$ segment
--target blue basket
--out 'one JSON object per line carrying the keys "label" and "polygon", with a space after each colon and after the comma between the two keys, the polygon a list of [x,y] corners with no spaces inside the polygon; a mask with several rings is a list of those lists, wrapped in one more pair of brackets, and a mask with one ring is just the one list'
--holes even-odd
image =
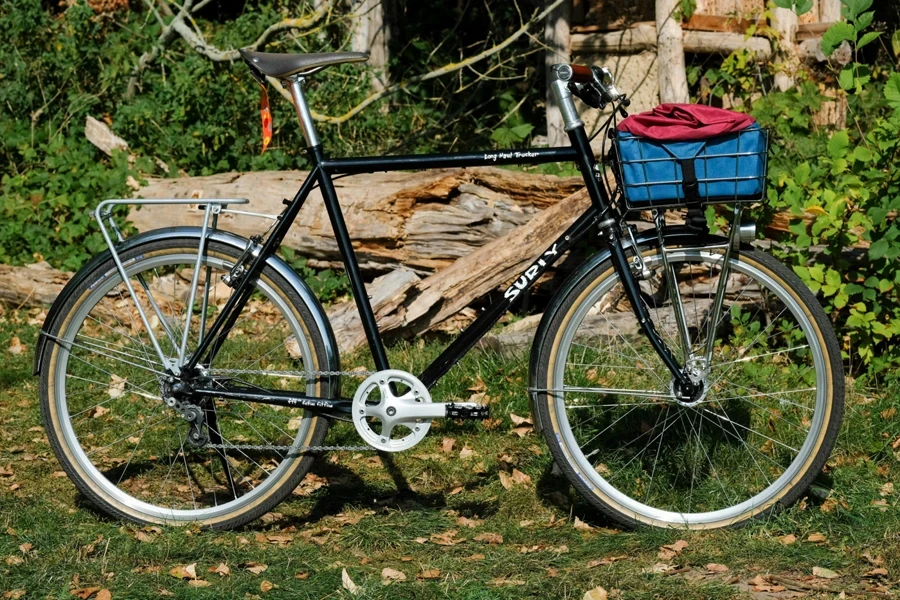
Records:
{"label": "blue basket", "polygon": [[679,206],[696,202],[703,204],[759,201],[763,199],[766,187],[768,132],[755,124],[739,132],[701,140],[674,142],[660,142],[622,132],[617,132],[616,144],[619,158],[620,178],[626,203],[630,209]]}

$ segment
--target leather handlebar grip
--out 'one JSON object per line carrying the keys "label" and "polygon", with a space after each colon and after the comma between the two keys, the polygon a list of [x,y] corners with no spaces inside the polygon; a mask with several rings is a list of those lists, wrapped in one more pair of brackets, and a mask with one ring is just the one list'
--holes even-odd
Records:
{"label": "leather handlebar grip", "polygon": [[569,65],[572,71],[572,75],[570,81],[583,84],[586,83],[591,83],[594,79],[594,75],[592,70],[589,66],[574,64]]}

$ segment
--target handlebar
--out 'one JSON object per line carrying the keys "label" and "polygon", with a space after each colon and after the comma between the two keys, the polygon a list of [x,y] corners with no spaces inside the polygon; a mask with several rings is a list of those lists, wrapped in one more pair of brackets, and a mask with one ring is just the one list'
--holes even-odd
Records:
{"label": "handlebar", "polygon": [[620,111],[624,112],[624,106],[630,104],[625,95],[621,93],[615,86],[613,76],[609,69],[604,67],[593,67],[575,64],[559,64],[554,66],[554,70],[559,81],[566,82],[572,93],[590,106],[601,109],[610,103],[620,103]]}
{"label": "handlebar", "polygon": [[568,66],[572,74],[569,80],[575,83],[586,84],[594,82],[594,74],[591,68],[585,65],[569,64]]}

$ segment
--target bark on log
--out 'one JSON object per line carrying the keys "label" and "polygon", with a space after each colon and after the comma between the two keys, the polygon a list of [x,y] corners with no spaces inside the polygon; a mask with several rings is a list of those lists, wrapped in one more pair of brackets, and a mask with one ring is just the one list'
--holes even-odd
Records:
{"label": "bark on log", "polygon": [[[433,170],[425,173],[378,173],[335,180],[347,225],[363,270],[370,273],[381,273],[404,266],[421,274],[435,271],[527,222],[538,212],[568,196],[583,186],[581,179],[537,175],[492,168]],[[305,171],[236,173],[173,179],[154,179],[138,193],[143,198],[185,198],[246,197],[252,202],[241,209],[277,215],[283,208],[280,200],[292,197],[306,176]],[[340,267],[340,257],[324,204],[317,189],[311,194],[284,243],[310,259],[311,267]],[[140,231],[171,225],[200,225],[203,212],[196,207],[146,206],[130,213],[130,219]],[[259,219],[224,213],[219,219],[222,228],[247,236],[263,231],[267,225]]]}
{"label": "bark on log", "polygon": [[73,274],[53,269],[47,262],[39,263],[22,267],[9,266],[0,264],[0,302],[11,308],[28,308],[36,306],[49,306],[54,301]]}
{"label": "bark on log", "polygon": [[[399,269],[377,278],[366,286],[370,301],[380,329],[383,331],[396,329],[401,326],[406,312],[402,303],[408,292],[420,279],[414,272],[404,269]],[[356,307],[355,301],[351,300],[334,306],[327,311],[328,317],[334,331],[340,352],[347,353],[365,345],[366,339]]]}
{"label": "bark on log", "polygon": [[588,207],[590,200],[585,191],[580,191],[545,211],[525,225],[494,241],[411,287],[403,307],[405,313],[399,326],[407,334],[414,335],[431,329],[489,292],[511,282],[556,237]]}

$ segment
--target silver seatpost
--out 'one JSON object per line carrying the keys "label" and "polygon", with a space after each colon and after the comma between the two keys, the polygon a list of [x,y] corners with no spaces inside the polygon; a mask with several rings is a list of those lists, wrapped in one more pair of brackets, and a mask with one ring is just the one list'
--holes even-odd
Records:
{"label": "silver seatpost", "polygon": [[301,75],[290,79],[290,89],[294,104],[301,127],[302,132],[307,144],[307,148],[319,145],[319,141],[314,126],[313,120],[302,90],[302,84],[304,79]]}

